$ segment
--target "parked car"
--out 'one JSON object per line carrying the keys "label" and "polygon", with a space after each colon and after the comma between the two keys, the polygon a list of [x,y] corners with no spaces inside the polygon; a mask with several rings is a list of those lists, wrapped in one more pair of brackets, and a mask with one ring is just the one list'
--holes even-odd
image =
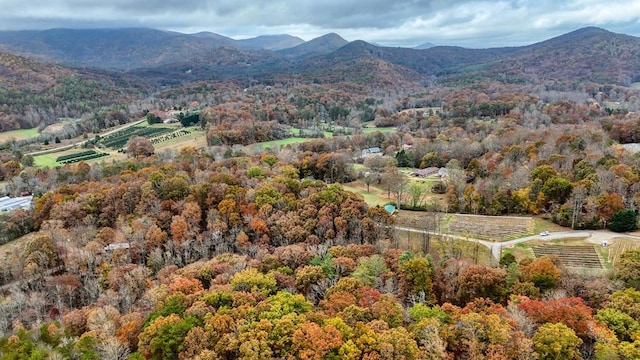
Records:
{"label": "parked car", "polygon": [[544,231],[540,233],[540,236],[547,236],[549,235],[549,231]]}

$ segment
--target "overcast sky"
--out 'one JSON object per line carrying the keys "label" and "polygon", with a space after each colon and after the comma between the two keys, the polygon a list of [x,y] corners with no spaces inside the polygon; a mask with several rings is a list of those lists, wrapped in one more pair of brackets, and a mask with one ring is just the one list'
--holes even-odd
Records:
{"label": "overcast sky", "polygon": [[331,32],[336,32],[350,41],[359,39],[387,46],[415,46],[425,42],[431,42],[438,45],[456,45],[470,47],[514,46],[535,43],[586,26],[597,26],[616,32],[640,36],[640,0],[513,0],[497,1],[461,0],[210,0],[0,0],[0,30],[46,29],[51,28],[148,27],[189,33],[211,31],[237,39],[267,34],[291,34],[307,40]]}

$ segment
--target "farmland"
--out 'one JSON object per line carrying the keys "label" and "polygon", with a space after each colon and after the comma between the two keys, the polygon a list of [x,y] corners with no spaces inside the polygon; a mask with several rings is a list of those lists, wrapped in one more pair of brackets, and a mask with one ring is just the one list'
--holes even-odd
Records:
{"label": "farmland", "polygon": [[607,247],[602,249],[602,251],[606,261],[606,265],[609,267],[614,265],[620,258],[620,257],[625,251],[640,249],[640,240],[628,238],[621,237],[619,238],[614,238],[610,240],[611,245]]}
{"label": "farmland", "polygon": [[58,156],[56,159],[56,162],[62,164],[67,164],[94,159],[109,155],[108,153],[100,152],[96,151],[92,149],[75,153]]}
{"label": "farmland", "polygon": [[0,143],[5,143],[3,142],[9,141],[13,139],[18,140],[23,140],[33,138],[38,136],[40,134],[36,128],[32,128],[30,129],[24,129],[2,132],[0,132]]}
{"label": "farmland", "polygon": [[99,143],[106,147],[115,150],[123,149],[124,147],[132,136],[139,136],[149,138],[157,137],[171,132],[176,130],[176,127],[160,126],[151,126],[138,125],[130,127],[118,131],[105,137],[100,139]]}
{"label": "farmland", "polygon": [[595,245],[590,244],[584,245],[572,245],[550,244],[534,246],[532,249],[536,257],[549,256],[556,256],[564,266],[572,268],[602,269],[602,263],[595,249]]}
{"label": "farmland", "polygon": [[530,217],[512,217],[490,216],[482,216],[458,214],[454,216],[452,221],[449,224],[449,230],[452,234],[469,235],[480,239],[492,241],[503,241],[528,235],[533,233],[534,227],[534,220]]}

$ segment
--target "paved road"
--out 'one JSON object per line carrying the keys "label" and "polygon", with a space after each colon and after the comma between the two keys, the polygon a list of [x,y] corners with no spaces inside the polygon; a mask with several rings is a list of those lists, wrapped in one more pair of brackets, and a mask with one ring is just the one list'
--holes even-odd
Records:
{"label": "paved road", "polygon": [[586,238],[585,241],[596,244],[600,244],[604,241],[611,242],[611,239],[622,237],[640,240],[640,236],[630,235],[622,233],[617,233],[605,230],[585,231],[577,231],[551,232],[546,236],[536,235],[528,236],[502,242],[494,242],[462,236],[455,235],[424,230],[410,227],[396,226],[395,229],[400,230],[447,237],[481,244],[490,250],[494,259],[499,260],[502,248],[512,246],[516,244],[533,240],[555,240],[567,238]]}

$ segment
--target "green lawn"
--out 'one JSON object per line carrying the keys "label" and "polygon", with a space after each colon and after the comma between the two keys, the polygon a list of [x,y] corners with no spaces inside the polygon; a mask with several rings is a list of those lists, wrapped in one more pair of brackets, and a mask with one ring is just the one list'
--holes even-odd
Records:
{"label": "green lawn", "polygon": [[56,159],[62,154],[60,153],[49,153],[51,154],[38,155],[34,156],[34,165],[37,167],[43,167],[56,168],[54,167],[59,166],[61,165],[56,162]]}
{"label": "green lawn", "polygon": [[291,144],[299,143],[307,141],[314,140],[313,138],[295,137],[283,139],[263,142],[247,145],[247,147],[256,148],[261,148],[278,147],[286,145]]}
{"label": "green lawn", "polygon": [[[73,148],[67,150],[34,156],[34,166],[39,167],[44,167],[55,168],[63,165],[57,162],[56,159],[61,156],[71,154],[77,153],[88,149],[77,148]],[[114,157],[114,155],[106,156],[88,160],[84,161],[89,164],[98,163]],[[109,153],[110,151],[98,150],[98,152],[105,152]]]}
{"label": "green lawn", "polygon": [[36,127],[31,129],[23,129],[4,132],[0,132],[0,142],[10,141],[12,138],[16,140],[22,140],[37,137],[39,133]]}
{"label": "green lawn", "polygon": [[397,129],[392,127],[385,127],[383,128],[363,128],[362,130],[364,134],[368,134],[377,132],[386,133],[393,133],[397,131]]}

